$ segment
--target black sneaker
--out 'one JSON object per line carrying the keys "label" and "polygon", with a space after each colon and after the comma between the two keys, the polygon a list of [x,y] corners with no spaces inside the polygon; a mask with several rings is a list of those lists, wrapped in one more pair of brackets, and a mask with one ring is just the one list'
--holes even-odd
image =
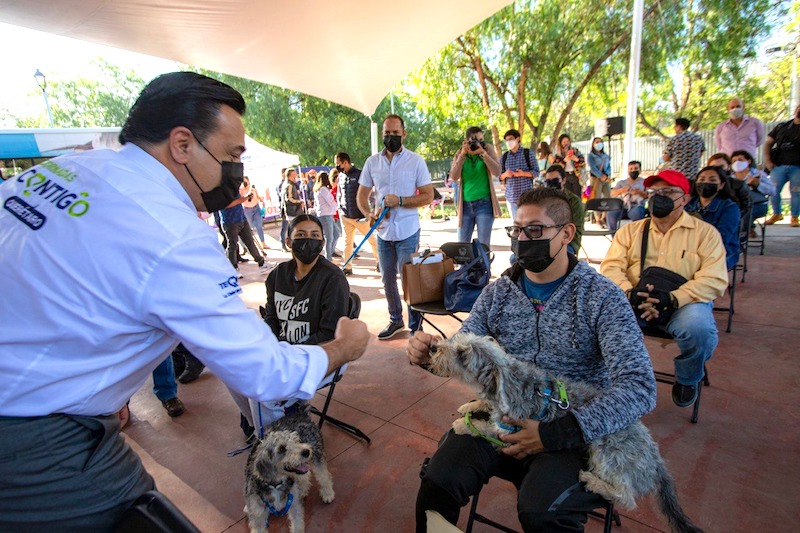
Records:
{"label": "black sneaker", "polygon": [[388,340],[394,337],[398,333],[404,330],[405,328],[404,322],[400,321],[401,322],[390,322],[388,326],[381,331],[377,336],[379,340]]}
{"label": "black sneaker", "polygon": [[685,385],[676,382],[673,386],[672,391],[672,401],[679,407],[687,407],[693,404],[697,398],[697,385]]}
{"label": "black sneaker", "polygon": [[184,384],[192,382],[199,378],[205,367],[204,364],[194,357],[190,358],[192,359],[187,358],[184,372],[178,377],[178,381]]}
{"label": "black sneaker", "polygon": [[185,411],[184,405],[179,398],[176,397],[163,402],[162,401],[162,405],[165,409],[170,417],[176,417],[182,415]]}
{"label": "black sneaker", "polygon": [[339,258],[343,257],[338,253],[336,252],[333,252],[332,255],[332,257]]}

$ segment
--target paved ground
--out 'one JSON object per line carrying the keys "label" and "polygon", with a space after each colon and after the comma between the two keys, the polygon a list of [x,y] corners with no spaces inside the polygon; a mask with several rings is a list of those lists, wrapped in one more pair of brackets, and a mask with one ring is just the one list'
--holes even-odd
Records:
{"label": "paved ground", "polygon": [[[800,406],[800,361],[797,357],[798,256],[800,252],[800,229],[783,224],[768,227],[765,256],[751,255],[746,283],[737,286],[733,333],[720,333],[720,345],[708,366],[713,386],[704,390],[699,424],[690,424],[688,410],[675,408],[670,399],[670,386],[659,384],[657,409],[643,419],[657,440],[673,474],[685,509],[708,532],[791,531],[796,529],[795,513],[800,503]],[[405,337],[386,342],[373,342],[365,356],[351,366],[337,389],[331,414],[357,425],[373,438],[370,446],[332,427],[323,428],[337,499],[327,506],[313,488],[306,503],[307,531],[412,531],[419,467],[454,418],[456,408],[474,395],[467,387],[408,365],[403,353]],[[229,458],[224,453],[243,444],[236,408],[219,379],[207,373],[194,383],[180,386],[179,393],[188,408],[183,416],[170,420],[146,384],[131,400],[132,423],[126,430],[129,441],[140,454],[160,487],[204,532],[247,532],[243,509],[242,486],[245,455]],[[388,320],[380,282],[369,251],[356,264],[350,287],[363,297],[362,317],[374,334],[383,328]],[[483,513],[517,528],[513,489],[508,483],[493,481],[483,493],[480,506]],[[624,512],[621,532],[666,531],[666,524],[648,497],[634,511]],[[423,222],[422,245],[433,248],[455,238],[455,221]],[[243,266],[246,302],[253,308],[264,302],[264,284],[252,262]],[[676,347],[646,340],[656,369],[670,369]],[[497,252],[492,274],[497,275],[506,267],[510,250],[501,228],[493,233],[493,247]],[[602,237],[584,238],[589,256],[602,257],[609,243]],[[286,519],[272,519],[273,531],[288,531]],[[437,321],[449,334],[458,325],[449,318]],[[602,531],[600,522],[590,519],[587,531]],[[267,228],[275,248],[278,227]],[[721,332],[727,315],[716,316]],[[270,253],[272,259],[286,259],[288,254]]]}

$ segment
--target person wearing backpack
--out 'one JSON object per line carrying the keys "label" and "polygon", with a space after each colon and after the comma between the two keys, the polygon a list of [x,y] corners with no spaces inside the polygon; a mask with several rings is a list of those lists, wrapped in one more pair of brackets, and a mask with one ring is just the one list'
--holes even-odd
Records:
{"label": "person wearing backpack", "polygon": [[768,135],[764,146],[764,160],[766,168],[770,170],[770,175],[776,189],[776,194],[771,198],[773,214],[766,224],[773,224],[783,219],[781,204],[781,191],[788,181],[790,187],[791,201],[790,205],[791,221],[790,226],[795,227],[800,227],[800,106],[796,106],[793,119],[777,125]]}
{"label": "person wearing backpack", "polygon": [[517,130],[511,129],[504,134],[504,140],[508,149],[501,157],[501,173],[499,177],[500,182],[505,184],[505,198],[509,209],[511,221],[515,219],[519,196],[527,190],[533,188],[533,181],[539,174],[539,168],[536,159],[531,157],[529,148],[520,148],[521,133]]}
{"label": "person wearing backpack", "polygon": [[301,198],[298,189],[297,182],[297,171],[292,168],[286,170],[286,177],[281,194],[281,208],[287,222],[291,222],[294,217],[304,213],[304,202]]}

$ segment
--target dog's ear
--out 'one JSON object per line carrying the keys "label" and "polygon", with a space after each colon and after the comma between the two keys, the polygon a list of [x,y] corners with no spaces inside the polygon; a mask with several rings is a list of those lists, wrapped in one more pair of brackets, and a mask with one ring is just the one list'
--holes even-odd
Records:
{"label": "dog's ear", "polygon": [[497,396],[500,386],[500,371],[493,365],[485,365],[480,370],[480,371],[476,377],[476,379],[481,388],[483,393],[488,397],[493,398]]}

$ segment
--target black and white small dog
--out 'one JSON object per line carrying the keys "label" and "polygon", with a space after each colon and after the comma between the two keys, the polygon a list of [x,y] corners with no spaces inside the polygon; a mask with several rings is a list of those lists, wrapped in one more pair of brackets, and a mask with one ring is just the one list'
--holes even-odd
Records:
{"label": "black and white small dog", "polygon": [[335,498],[332,481],[324,455],[323,440],[318,427],[311,419],[309,413],[309,404],[304,404],[266,428],[264,438],[254,445],[248,458],[245,475],[245,506],[251,532],[266,533],[268,529],[270,515],[281,516],[288,514],[292,533],[303,533],[305,524],[303,501],[311,486],[311,474],[315,474],[320,486],[320,492],[323,502],[330,503]]}

